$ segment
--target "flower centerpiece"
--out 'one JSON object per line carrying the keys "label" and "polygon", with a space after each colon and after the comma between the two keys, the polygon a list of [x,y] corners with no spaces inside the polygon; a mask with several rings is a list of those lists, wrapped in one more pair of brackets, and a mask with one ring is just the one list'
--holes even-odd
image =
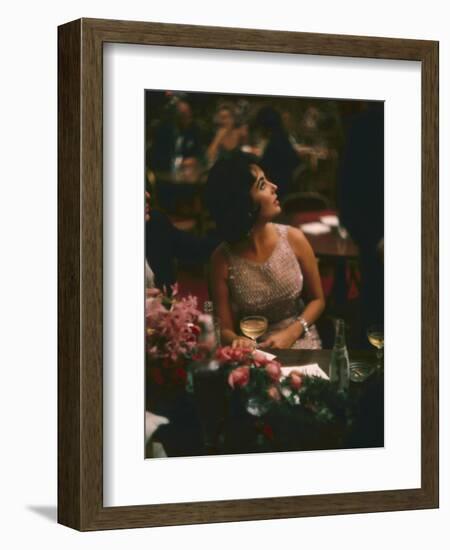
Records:
{"label": "flower centerpiece", "polygon": [[261,416],[267,412],[273,404],[281,400],[280,386],[281,372],[281,363],[269,359],[262,351],[226,346],[217,349],[216,357],[220,364],[229,371],[227,378],[229,386],[233,389],[238,389],[245,396],[247,412],[255,416]]}
{"label": "flower centerpiece", "polygon": [[232,394],[237,393],[243,398],[243,403],[248,413],[255,418],[255,427],[260,447],[270,450],[288,450],[320,448],[326,439],[326,444],[338,445],[346,429],[352,424],[352,406],[349,393],[341,390],[327,379],[310,375],[294,370],[284,377],[280,363],[270,358],[264,353],[258,350],[242,349],[234,349],[229,346],[217,349],[216,358],[227,371],[228,385]]}

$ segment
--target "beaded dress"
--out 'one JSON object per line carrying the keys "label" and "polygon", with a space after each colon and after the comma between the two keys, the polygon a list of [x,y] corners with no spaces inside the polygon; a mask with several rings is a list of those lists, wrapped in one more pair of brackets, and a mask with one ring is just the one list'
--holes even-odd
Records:
{"label": "beaded dress", "polygon": [[[243,317],[249,315],[261,315],[267,318],[269,323],[268,330],[260,339],[265,339],[272,333],[288,327],[302,313],[304,306],[301,296],[303,285],[303,277],[299,263],[289,242],[287,234],[288,229],[286,225],[274,224],[278,234],[277,243],[270,257],[264,263],[259,263],[243,258],[232,252],[228,244],[224,243],[222,247],[228,260],[228,285],[233,313],[238,322]],[[309,333],[303,335],[290,347],[294,349],[321,349],[321,341],[315,326],[311,325]]]}

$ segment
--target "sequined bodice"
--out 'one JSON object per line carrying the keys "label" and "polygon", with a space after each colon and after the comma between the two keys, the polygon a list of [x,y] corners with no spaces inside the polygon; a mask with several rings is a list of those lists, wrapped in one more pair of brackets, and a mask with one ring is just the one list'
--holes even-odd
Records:
{"label": "sequined bodice", "polygon": [[225,244],[226,254],[229,262],[228,281],[232,307],[236,315],[237,320],[246,315],[263,315],[269,320],[269,328],[285,319],[297,316],[303,308],[300,296],[303,285],[303,276],[297,258],[289,243],[287,235],[288,227],[283,225],[274,224],[278,234],[277,243],[270,257],[263,263],[257,263],[234,254]]}

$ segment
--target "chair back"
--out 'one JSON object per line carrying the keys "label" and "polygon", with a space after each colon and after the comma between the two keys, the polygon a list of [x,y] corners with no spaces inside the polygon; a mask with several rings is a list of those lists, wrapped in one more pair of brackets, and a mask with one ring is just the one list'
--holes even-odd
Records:
{"label": "chair back", "polygon": [[330,209],[330,204],[327,198],[318,192],[310,191],[304,191],[289,194],[284,198],[281,205],[283,213],[289,216],[301,212],[305,212],[325,210]]}

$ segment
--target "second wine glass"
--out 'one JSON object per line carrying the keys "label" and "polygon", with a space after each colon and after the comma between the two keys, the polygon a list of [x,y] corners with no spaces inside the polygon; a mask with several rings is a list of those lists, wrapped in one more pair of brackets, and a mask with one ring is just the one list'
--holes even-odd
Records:
{"label": "second wine glass", "polygon": [[367,332],[367,336],[370,343],[372,345],[376,348],[377,367],[381,367],[383,362],[384,338],[384,331],[383,326],[379,325],[373,325],[368,327]]}

